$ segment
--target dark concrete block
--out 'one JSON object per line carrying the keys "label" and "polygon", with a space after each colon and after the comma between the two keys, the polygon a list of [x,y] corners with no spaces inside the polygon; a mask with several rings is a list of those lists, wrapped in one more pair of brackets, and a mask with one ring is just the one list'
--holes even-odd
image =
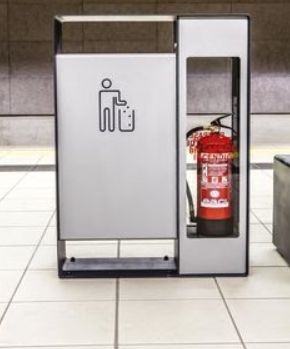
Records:
{"label": "dark concrete block", "polygon": [[159,23],[157,27],[157,36],[158,48],[158,52],[174,52],[174,25],[171,23]]}
{"label": "dark concrete block", "polygon": [[51,76],[53,72],[53,66],[52,68],[53,61],[52,42],[12,42],[10,45],[10,52],[11,72],[12,76],[22,77],[25,76],[30,77],[34,77]]}
{"label": "dark concrete block", "polygon": [[84,52],[91,53],[148,53],[156,51],[156,42],[149,40],[151,41],[84,41]]}
{"label": "dark concrete block", "polygon": [[[95,41],[107,40],[112,41],[142,41],[155,40],[156,36],[157,24],[153,23],[144,23],[140,22],[132,23],[90,23],[84,25],[84,36],[86,41],[90,40]],[[85,14],[96,14],[100,15],[105,14],[124,14],[128,15],[133,14],[154,14],[156,9],[154,4],[150,3],[134,3],[126,4],[117,1],[116,3],[99,3],[85,2],[84,9]]]}
{"label": "dark concrete block", "polygon": [[290,214],[289,216],[290,208],[290,155],[276,155],[274,161],[274,194],[273,217],[273,242],[281,254],[290,265]]}
{"label": "dark concrete block", "polygon": [[253,1],[244,1],[237,3],[233,3],[232,10],[235,13],[247,13],[251,16],[252,24],[252,38],[254,41],[259,40],[278,40],[278,41],[290,39],[290,27],[289,23],[290,11],[290,5],[289,1],[274,1],[270,2],[260,1],[254,3]]}
{"label": "dark concrete block", "polygon": [[0,78],[0,114],[9,114],[10,112],[10,106],[9,87],[9,81],[8,77],[4,78]]}
{"label": "dark concrete block", "polygon": [[16,77],[12,77],[11,82],[11,114],[51,114],[54,112],[53,93],[53,82],[52,78],[46,77],[31,78],[27,77],[20,78]]}
{"label": "dark concrete block", "polygon": [[261,74],[278,73],[280,74],[290,72],[290,42],[281,41],[275,40],[266,40],[260,41],[260,40],[252,43],[252,60],[251,65],[252,71],[256,74]]}
{"label": "dark concrete block", "polygon": [[103,40],[104,41],[146,41],[150,40],[154,41],[156,37],[156,28],[157,24],[147,23],[141,23],[137,22],[133,23],[115,23],[92,23],[84,25],[84,35],[86,41],[90,40],[99,41]]}
{"label": "dark concrete block", "polygon": [[[9,8],[10,18],[9,23],[10,37],[12,41],[51,41],[53,38],[53,18],[55,15],[76,14],[81,14],[82,10],[82,0],[9,0]],[[77,40],[82,38],[82,34],[81,25],[77,24],[67,24],[64,29],[64,39],[69,40]]]}
{"label": "dark concrete block", "polygon": [[66,53],[79,53],[83,52],[84,42],[82,41],[64,41],[63,44],[62,51]]}
{"label": "dark concrete block", "polygon": [[206,1],[200,1],[202,0],[197,1],[193,0],[194,1],[180,1],[176,0],[174,1],[170,1],[158,0],[157,9],[158,14],[195,14],[206,13],[210,14],[221,13],[231,13],[231,0],[212,1],[214,0]]}
{"label": "dark concrete block", "polygon": [[116,5],[114,4],[128,6],[134,5],[138,5],[155,4],[157,0],[115,0],[108,0],[110,1],[102,0],[83,0],[84,6],[97,5],[111,4]]}
{"label": "dark concrete block", "polygon": [[0,3],[0,41],[8,40],[7,39],[7,1],[1,0]]}
{"label": "dark concrete block", "polygon": [[6,42],[1,42],[0,40],[0,78],[7,78],[9,73],[8,60],[8,43]]}

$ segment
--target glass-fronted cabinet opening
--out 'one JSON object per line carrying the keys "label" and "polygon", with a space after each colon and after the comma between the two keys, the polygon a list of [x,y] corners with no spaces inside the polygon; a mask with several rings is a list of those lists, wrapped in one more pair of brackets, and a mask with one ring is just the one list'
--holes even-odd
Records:
{"label": "glass-fronted cabinet opening", "polygon": [[189,57],[187,61],[187,104],[186,163],[187,233],[187,238],[200,238],[205,237],[210,238],[235,237],[239,236],[239,148],[239,127],[240,107],[239,103],[240,87],[240,59],[236,57],[211,57],[195,58]]}

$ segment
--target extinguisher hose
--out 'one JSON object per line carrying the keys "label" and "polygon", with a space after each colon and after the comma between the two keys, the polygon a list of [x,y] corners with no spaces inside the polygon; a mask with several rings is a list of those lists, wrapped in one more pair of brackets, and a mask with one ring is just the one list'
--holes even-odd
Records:
{"label": "extinguisher hose", "polygon": [[236,134],[236,132],[232,127],[222,124],[221,121],[222,119],[232,116],[232,114],[228,113],[230,114],[225,114],[217,118],[212,121],[211,121],[210,125],[213,126],[217,126],[217,127],[231,130],[233,134]]}
{"label": "extinguisher hose", "polygon": [[187,197],[189,208],[189,213],[190,217],[189,218],[191,223],[195,222],[196,219],[195,214],[193,199],[191,191],[187,180],[186,183],[186,189]]}
{"label": "extinguisher hose", "polygon": [[186,137],[187,139],[193,134],[196,132],[203,131],[205,128],[203,126],[199,126],[197,127],[196,127],[192,129],[187,132]]}

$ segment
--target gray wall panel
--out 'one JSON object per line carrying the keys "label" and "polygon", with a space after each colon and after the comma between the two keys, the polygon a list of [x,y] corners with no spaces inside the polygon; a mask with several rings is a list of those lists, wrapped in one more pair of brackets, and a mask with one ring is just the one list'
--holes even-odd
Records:
{"label": "gray wall panel", "polygon": [[[120,14],[165,13],[249,13],[252,18],[252,67],[253,71],[252,88],[252,112],[266,113],[279,112],[290,112],[289,94],[290,78],[290,20],[290,4],[288,0],[240,0],[146,0],[23,0],[0,0],[0,115],[18,114],[49,114],[53,112],[52,73],[52,16],[56,14],[101,14],[116,13]],[[65,46],[68,51],[119,52],[151,52],[156,50],[160,52],[171,52],[172,28],[166,24],[150,25],[128,25],[84,27],[80,25],[69,26],[64,30]],[[212,111],[216,98],[206,87],[206,78],[204,87],[200,87],[204,92],[199,100],[199,110],[205,112]],[[212,100],[213,106],[207,103]],[[193,75],[190,80],[195,80]]]}

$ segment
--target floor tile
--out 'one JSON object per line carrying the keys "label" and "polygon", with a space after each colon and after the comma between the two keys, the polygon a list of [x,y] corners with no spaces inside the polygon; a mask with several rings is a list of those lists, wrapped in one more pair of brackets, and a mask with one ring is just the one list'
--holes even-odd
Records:
{"label": "floor tile", "polygon": [[242,337],[245,342],[290,342],[290,299],[277,300],[271,299],[263,300],[227,300],[228,305],[235,321],[238,327]]}
{"label": "floor tile", "polygon": [[55,190],[52,188],[17,188],[17,187],[7,195],[8,200],[9,199],[25,199],[28,197],[31,199],[54,199],[55,197]]}
{"label": "floor tile", "polygon": [[252,184],[251,188],[250,189],[250,197],[263,196],[268,196],[269,198],[273,196],[273,192],[272,185],[273,187],[272,181],[271,179],[267,179],[266,177],[266,180],[261,178],[260,180],[259,178],[259,187]]}
{"label": "floor tile", "polygon": [[269,344],[265,343],[261,344],[263,343],[256,344],[250,343],[252,344],[246,344],[246,348],[249,349],[290,349],[290,343],[273,343]]}
{"label": "floor tile", "polygon": [[268,230],[261,224],[251,224],[250,227],[250,242],[272,242],[272,237]]}
{"label": "floor tile", "polygon": [[0,225],[0,246],[11,245],[36,245],[40,239],[41,235],[44,231],[44,227],[1,227]]}
{"label": "floor tile", "polygon": [[49,346],[103,344],[113,344],[114,330],[114,316],[115,302],[111,301],[105,301],[101,302],[66,302],[14,303],[10,306],[1,326],[0,341],[0,346]]}
{"label": "floor tile", "polygon": [[18,188],[44,188],[49,187],[54,188],[55,186],[55,173],[51,171],[47,172],[37,172],[33,171],[35,172],[31,172],[19,183]]}
{"label": "floor tile", "polygon": [[11,189],[7,188],[0,188],[0,200],[4,198],[9,191]]}
{"label": "floor tile", "polygon": [[257,195],[252,195],[250,198],[250,205],[252,209],[256,209],[256,208],[260,209],[262,208],[271,209],[273,205],[273,197],[270,195],[260,196],[262,195],[255,196]]}
{"label": "floor tile", "polygon": [[266,223],[272,223],[273,217],[273,213],[272,209],[266,209],[262,208],[260,209],[253,209],[253,211],[256,216],[261,222]]}
{"label": "floor tile", "polygon": [[[78,346],[72,345],[74,346],[66,345],[62,347],[56,346],[48,346],[50,347],[43,346],[39,347],[31,346],[26,346],[25,349],[110,349],[114,349],[114,346],[108,345],[102,346],[104,345],[96,345],[82,346]],[[23,347],[18,347],[16,348],[18,349],[24,349]],[[12,349],[17,349],[12,347],[11,347],[9,348]],[[227,349],[232,349],[230,348],[224,348]],[[2,348],[5,349],[9,349],[7,348]],[[133,349],[135,348],[130,348]],[[149,349],[151,348],[146,348]],[[232,348],[235,349],[237,348]],[[223,347],[222,349],[224,349]],[[237,349],[239,349],[238,347]]]}
{"label": "floor tile", "polygon": [[[94,257],[99,258],[108,257],[117,257],[117,243],[113,244],[106,244],[98,245],[94,244],[90,245],[68,246],[67,251],[67,257]],[[39,247],[34,257],[30,266],[30,269],[34,270],[51,269],[57,269],[56,261],[57,263],[56,246],[46,246],[44,245]]]}
{"label": "floor tile", "polygon": [[57,255],[56,246],[40,246],[37,250],[35,254],[29,267],[29,269],[36,270],[57,269]]}
{"label": "floor tile", "polygon": [[250,245],[250,265],[253,266],[287,266],[286,262],[277,251],[275,247],[272,243],[253,243],[251,244]]}
{"label": "floor tile", "polygon": [[38,161],[38,165],[51,165],[55,164],[55,155],[53,154],[51,155],[43,156],[39,162]]}
{"label": "floor tile", "polygon": [[31,257],[34,250],[34,247],[31,246],[7,247],[0,246],[0,270],[22,270],[26,267],[28,262]]}
{"label": "floor tile", "polygon": [[0,302],[8,302],[10,299],[19,281],[22,274],[22,272],[18,271],[0,271]]}
{"label": "floor tile", "polygon": [[26,273],[16,294],[14,300],[22,302],[33,301],[80,301],[103,300],[114,300],[116,293],[116,281],[113,279],[59,279],[57,275],[56,271],[43,271],[29,271]]}
{"label": "floor tile", "polygon": [[123,257],[157,257],[170,256],[174,256],[174,244],[172,243],[149,244],[134,244],[125,242],[121,242],[120,252],[120,256]]}
{"label": "floor tile", "polygon": [[215,282],[213,278],[141,278],[139,279],[120,279],[120,299],[133,299],[137,300],[148,299],[183,299],[206,298],[221,298]]}
{"label": "floor tile", "polygon": [[207,344],[209,345],[203,344],[190,344],[192,345],[184,344],[176,344],[170,345],[172,344],[160,345],[156,345],[152,344],[154,345],[122,345],[118,347],[121,349],[172,349],[243,349],[243,346],[240,344]]}
{"label": "floor tile", "polygon": [[14,172],[8,171],[10,172],[1,172],[0,175],[0,188],[5,188],[9,189],[13,187],[26,173],[24,172]]}
{"label": "floor tile", "polygon": [[7,304],[3,303],[0,303],[0,318],[4,312],[5,308],[6,308]]}
{"label": "floor tile", "polygon": [[50,222],[49,226],[51,227],[52,226],[56,226],[56,214],[54,214],[53,217]]}
{"label": "floor tile", "polygon": [[254,213],[250,213],[250,224],[255,224],[260,223],[256,216],[254,215],[252,214]]}
{"label": "floor tile", "polygon": [[22,227],[26,226],[35,227],[46,226],[52,214],[53,213],[49,211],[43,212],[36,212],[30,211],[32,212],[0,212],[0,226],[18,226]]}
{"label": "floor tile", "polygon": [[41,245],[56,245],[57,239],[57,233],[56,228],[54,225],[53,227],[49,226],[46,230],[46,232],[41,242]]}
{"label": "floor tile", "polygon": [[277,298],[290,297],[290,268],[280,267],[258,268],[251,268],[249,276],[241,278],[240,277],[230,278],[218,278],[218,282],[225,297],[228,298]]}
{"label": "floor tile", "polygon": [[164,344],[168,343],[172,344],[199,343],[227,343],[240,342],[222,300],[211,300],[192,300],[164,301],[120,301],[120,321],[119,336],[121,345],[138,343],[141,344]]}
{"label": "floor tile", "polygon": [[56,206],[55,200],[47,198],[48,199],[32,199],[28,198],[22,199],[9,199],[5,198],[4,200],[0,201],[0,211],[54,211]]}
{"label": "floor tile", "polygon": [[37,164],[37,163],[40,158],[38,155],[29,154],[25,154],[23,153],[21,154],[10,154],[2,158],[0,158],[0,165],[29,165],[33,166]]}

